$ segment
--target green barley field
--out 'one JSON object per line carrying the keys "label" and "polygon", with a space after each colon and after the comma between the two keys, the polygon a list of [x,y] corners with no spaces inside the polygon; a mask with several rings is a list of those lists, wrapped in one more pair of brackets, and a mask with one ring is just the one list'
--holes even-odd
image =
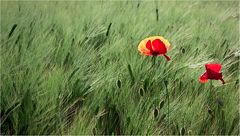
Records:
{"label": "green barley field", "polygon": [[[240,60],[239,29],[240,6],[238,1],[119,1],[111,1],[97,0],[95,1],[39,1],[35,2],[27,1],[1,1],[1,44],[0,48],[1,72],[1,107],[1,135],[51,135],[79,135],[83,134],[94,135],[208,135],[212,134],[227,135],[239,135],[239,103],[239,64]],[[168,62],[163,56],[155,57],[141,55],[137,48],[141,40],[154,35],[160,35],[167,39],[171,45],[167,54],[172,59]],[[205,63],[218,63],[222,64],[223,79],[227,83],[223,85],[219,80],[212,80],[204,84],[199,82],[199,78],[205,70]]]}

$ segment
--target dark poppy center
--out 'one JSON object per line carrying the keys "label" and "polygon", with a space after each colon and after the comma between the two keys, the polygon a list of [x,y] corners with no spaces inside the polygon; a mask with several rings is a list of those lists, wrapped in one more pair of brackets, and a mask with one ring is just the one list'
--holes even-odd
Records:
{"label": "dark poppy center", "polygon": [[159,54],[159,52],[153,51],[150,53],[154,56],[160,55]]}
{"label": "dark poppy center", "polygon": [[209,79],[213,79],[217,80],[221,78],[222,74],[220,73],[215,72],[211,70],[207,70],[208,77]]}

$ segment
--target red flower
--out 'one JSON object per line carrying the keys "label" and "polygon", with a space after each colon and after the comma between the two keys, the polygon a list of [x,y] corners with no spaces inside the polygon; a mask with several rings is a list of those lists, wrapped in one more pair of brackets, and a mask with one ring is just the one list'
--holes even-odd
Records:
{"label": "red flower", "polygon": [[222,77],[222,73],[220,73],[221,67],[222,67],[221,64],[205,64],[206,72],[200,76],[199,80],[201,83],[205,83],[208,82],[208,79],[215,80],[221,80],[223,85],[224,83],[225,85],[225,83]]}
{"label": "red flower", "polygon": [[158,56],[162,55],[169,61],[170,59],[166,54],[170,46],[170,44],[167,40],[160,36],[153,36],[148,38],[147,38],[141,41],[138,47],[138,49],[141,53],[142,54],[148,56]]}

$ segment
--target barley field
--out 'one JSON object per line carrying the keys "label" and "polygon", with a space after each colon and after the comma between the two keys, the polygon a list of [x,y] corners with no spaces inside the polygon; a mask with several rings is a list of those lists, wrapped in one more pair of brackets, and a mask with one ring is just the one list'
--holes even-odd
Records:
{"label": "barley field", "polygon": [[[239,64],[240,60],[239,29],[240,5],[239,1],[122,1],[112,1],[97,0],[93,1],[1,1],[1,36],[0,55],[1,65],[0,69],[1,79],[0,83],[1,89],[1,119],[1,135],[113,135],[209,135],[213,134],[224,135],[239,135],[239,101]],[[167,54],[172,59],[168,62],[163,56],[155,57],[141,55],[137,47],[143,39],[155,35],[160,35],[167,39],[171,45]],[[205,63],[220,63],[225,84],[217,80],[210,80],[206,83],[199,83],[199,76],[205,71]]]}

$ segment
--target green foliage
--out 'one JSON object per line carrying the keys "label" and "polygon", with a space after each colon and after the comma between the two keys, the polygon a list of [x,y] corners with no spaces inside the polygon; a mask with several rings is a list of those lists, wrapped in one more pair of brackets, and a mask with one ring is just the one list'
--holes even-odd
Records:
{"label": "green foliage", "polygon": [[[84,1],[58,2],[47,2],[1,1],[1,44],[0,48],[1,70],[1,134],[9,135],[14,134],[44,134],[106,134],[113,135],[117,134],[180,135],[230,134],[239,135],[239,52],[239,2],[201,2],[153,1],[149,2],[143,1],[100,1],[88,2]],[[164,57],[152,57],[141,56],[137,49],[139,43],[142,39],[153,35],[160,35],[168,39],[171,44],[170,50],[167,54],[172,59],[168,62]],[[217,62],[223,64],[223,74],[226,84],[222,85],[220,81],[212,81],[205,84],[198,83],[198,78],[204,71],[204,64],[210,62]]]}

